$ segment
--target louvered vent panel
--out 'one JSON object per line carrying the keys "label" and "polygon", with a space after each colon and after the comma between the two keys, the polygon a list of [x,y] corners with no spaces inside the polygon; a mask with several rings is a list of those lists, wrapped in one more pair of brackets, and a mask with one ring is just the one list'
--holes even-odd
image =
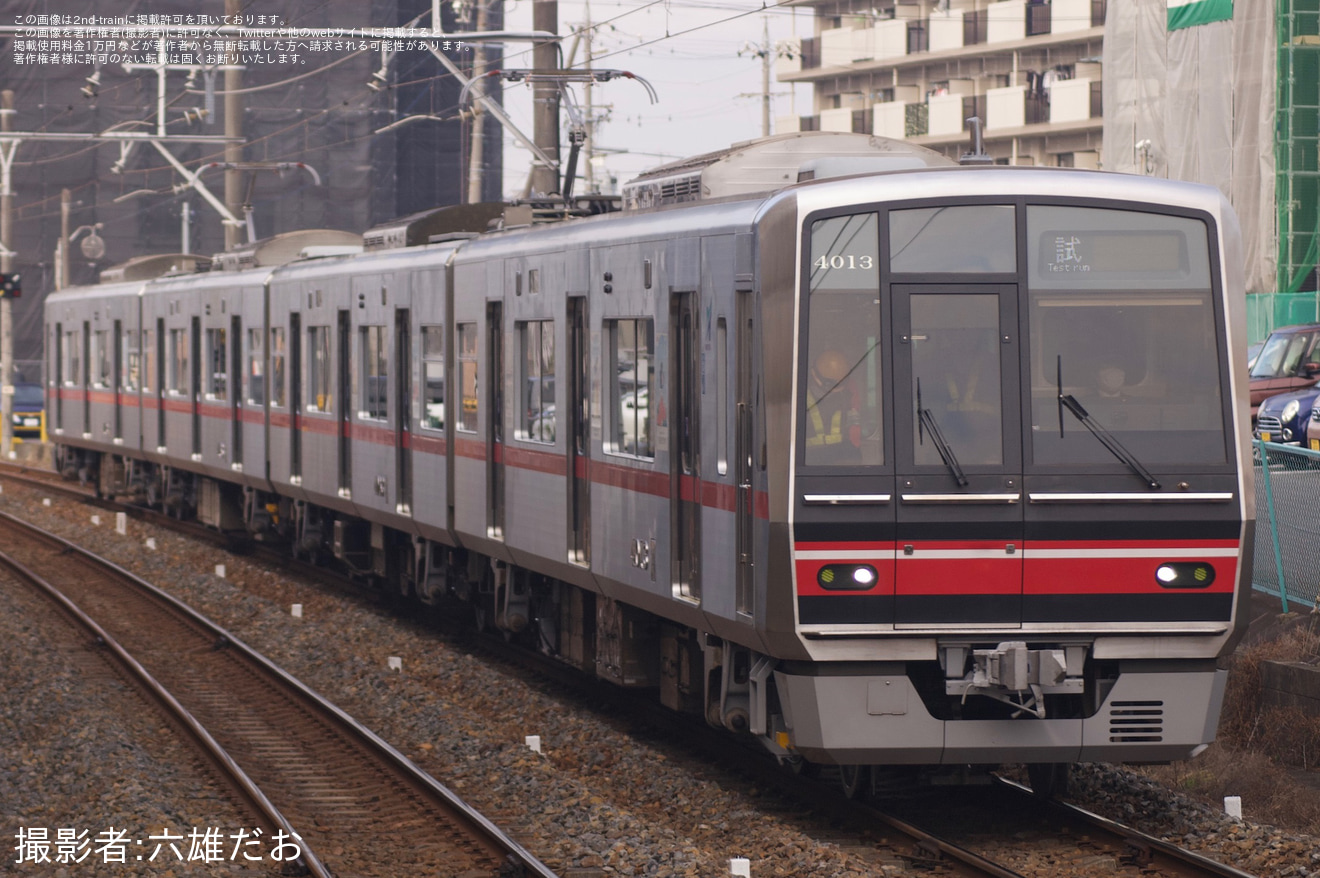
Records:
{"label": "louvered vent panel", "polygon": [[1110,742],[1123,743],[1155,743],[1163,741],[1164,704],[1160,701],[1121,701],[1112,703],[1109,716],[1110,734]]}

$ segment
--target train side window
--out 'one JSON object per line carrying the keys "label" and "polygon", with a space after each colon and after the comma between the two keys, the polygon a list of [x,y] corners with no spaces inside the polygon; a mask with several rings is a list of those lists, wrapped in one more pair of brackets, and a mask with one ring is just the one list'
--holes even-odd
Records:
{"label": "train side window", "polygon": [[143,329],[142,334],[141,360],[143,367],[142,373],[143,377],[141,389],[145,392],[155,392],[158,380],[156,372],[157,368],[155,352],[155,331],[150,329]]}
{"label": "train side window", "polygon": [[443,327],[438,325],[423,325],[421,329],[424,414],[420,424],[425,428],[443,430],[445,425],[445,391]]}
{"label": "train side window", "polygon": [[651,391],[654,378],[654,322],[650,319],[605,321],[609,341],[606,385],[610,400],[607,408],[609,424],[607,451],[650,459],[654,457],[653,414],[654,397]]}
{"label": "train side window", "polygon": [[169,347],[170,355],[167,361],[167,379],[169,391],[175,395],[187,395],[189,391],[189,351],[188,330],[181,328],[169,329]]}
{"label": "train side window", "polygon": [[227,330],[223,328],[206,329],[207,370],[206,374],[207,386],[204,391],[207,399],[222,401],[227,399],[228,368],[227,345]]}
{"label": "train side window", "polygon": [[136,392],[140,389],[141,367],[141,352],[139,346],[139,332],[134,329],[125,329],[123,333],[121,389],[126,392]]}
{"label": "train side window", "polygon": [[254,405],[264,405],[266,393],[265,385],[264,338],[263,329],[248,329],[248,360],[246,393],[248,403]]}
{"label": "train side window", "polygon": [[890,211],[889,230],[891,246],[890,267],[893,272],[966,273],[1007,273],[1016,271],[1016,237],[1015,208],[1011,205],[960,205]]}
{"label": "train side window", "polygon": [[286,406],[285,371],[286,348],[285,343],[285,331],[283,327],[272,327],[270,331],[270,348],[271,352],[270,377],[270,387],[271,405],[282,408]]}
{"label": "train side window", "polygon": [[108,388],[112,380],[112,371],[111,360],[113,353],[110,342],[108,330],[97,330],[93,333],[91,356],[93,371],[93,386],[100,388]]}
{"label": "train side window", "polygon": [[477,326],[474,322],[457,326],[457,353],[461,399],[461,406],[456,425],[458,430],[475,433],[478,428],[478,387]]}
{"label": "train side window", "polygon": [[331,358],[331,338],[329,326],[313,326],[308,328],[308,355],[306,410],[310,412],[329,412],[333,411],[332,384],[333,372]]}
{"label": "train side window", "polygon": [[363,396],[360,417],[382,420],[388,419],[388,344],[385,325],[373,325],[360,327],[360,342]]}
{"label": "train side window", "polygon": [[523,322],[518,325],[521,370],[520,393],[520,407],[517,438],[530,441],[553,443],[555,438],[554,322],[549,320]]}
{"label": "train side window", "polygon": [[76,386],[81,372],[81,366],[79,354],[81,347],[78,330],[65,331],[64,346],[64,384],[68,386]]}

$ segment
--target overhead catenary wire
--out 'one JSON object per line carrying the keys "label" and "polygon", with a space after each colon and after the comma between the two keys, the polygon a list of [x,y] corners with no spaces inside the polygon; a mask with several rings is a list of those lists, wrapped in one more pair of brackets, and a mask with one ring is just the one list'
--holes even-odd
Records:
{"label": "overhead catenary wire", "polygon": [[[784,11],[790,0],[780,0],[751,9],[711,2],[676,2],[672,0],[653,0],[633,9],[628,9],[591,25],[591,29],[597,31],[662,5],[667,9],[697,9],[736,10],[735,14],[674,31],[667,30],[664,35],[626,46],[592,57],[596,61],[652,47],[751,15]],[[358,108],[358,102],[374,95],[364,87],[334,106],[328,107],[244,145],[249,148],[268,142],[300,127],[307,127],[335,112]],[[273,90],[320,74],[370,50],[358,49],[314,70],[275,82],[238,90],[242,93]],[[294,159],[309,152],[319,152],[376,135],[374,129],[364,134],[311,146],[304,146],[271,156],[271,160]],[[65,161],[94,150],[98,146],[88,146],[66,154],[19,163],[25,166]],[[459,118],[459,108],[455,106],[433,110],[428,115],[448,119]],[[189,166],[200,166],[216,160],[222,153],[215,151],[186,161]],[[440,81],[452,76],[443,72],[436,75],[394,84],[400,86]],[[143,175],[169,170],[169,165],[163,164],[145,168],[137,168],[125,173]],[[200,88],[185,88],[169,102],[172,107],[187,94],[204,93]],[[122,124],[149,124],[154,112],[148,119],[126,120]],[[43,199],[18,208],[25,212],[47,201]],[[530,49],[505,55],[506,62],[526,54]],[[407,26],[415,26],[430,11],[414,18]],[[514,87],[510,83],[499,90],[505,95]],[[245,11],[254,7],[254,0],[250,0],[242,7]],[[126,88],[131,83],[118,83],[112,89]],[[300,10],[303,16],[314,10]],[[461,32],[452,35],[461,40]]]}

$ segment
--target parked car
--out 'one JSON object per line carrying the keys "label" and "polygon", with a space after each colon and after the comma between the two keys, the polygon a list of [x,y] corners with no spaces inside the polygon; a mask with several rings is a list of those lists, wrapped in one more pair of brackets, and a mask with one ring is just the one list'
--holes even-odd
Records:
{"label": "parked car", "polygon": [[1310,418],[1306,425],[1306,432],[1303,439],[1304,446],[1314,451],[1320,451],[1320,405],[1315,405],[1312,410]]}
{"label": "parked car", "polygon": [[1258,415],[1258,407],[1268,397],[1309,387],[1320,381],[1320,323],[1276,328],[1266,339],[1250,371],[1250,393],[1253,423]]}
{"label": "parked car", "polygon": [[12,436],[20,438],[26,438],[45,441],[44,389],[41,384],[29,383],[16,383],[12,406]]}
{"label": "parked car", "polygon": [[[1254,430],[1255,437],[1264,441],[1292,445],[1302,445],[1307,439],[1307,431],[1315,410],[1315,403],[1320,397],[1320,385],[1310,388],[1277,395],[1265,399],[1259,407]],[[1316,435],[1320,440],[1320,430]]]}
{"label": "parked car", "polygon": [[1247,366],[1249,373],[1253,366],[1264,344],[1264,341],[1254,343],[1248,346],[1247,353]]}

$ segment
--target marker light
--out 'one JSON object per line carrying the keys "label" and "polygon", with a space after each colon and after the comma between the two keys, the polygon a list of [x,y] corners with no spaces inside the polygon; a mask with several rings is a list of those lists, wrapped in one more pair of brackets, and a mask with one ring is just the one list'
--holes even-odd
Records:
{"label": "marker light", "polygon": [[1201,589],[1209,587],[1215,581],[1215,570],[1211,564],[1204,562],[1169,562],[1159,566],[1155,572],[1155,577],[1162,587],[1172,589]]}
{"label": "marker light", "polygon": [[876,569],[870,565],[846,564],[830,564],[824,566],[818,571],[817,578],[818,584],[825,590],[864,591],[873,588],[879,578]]}

